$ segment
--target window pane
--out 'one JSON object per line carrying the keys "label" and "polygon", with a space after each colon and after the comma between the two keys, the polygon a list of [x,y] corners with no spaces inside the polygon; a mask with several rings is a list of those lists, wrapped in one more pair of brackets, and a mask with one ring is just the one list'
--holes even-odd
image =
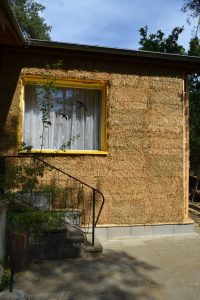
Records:
{"label": "window pane", "polygon": [[102,91],[97,89],[79,88],[67,88],[57,87],[49,93],[44,87],[33,85],[25,85],[25,106],[24,119],[23,140],[27,146],[33,146],[33,149],[66,150],[100,150],[101,144],[101,126],[102,104]]}

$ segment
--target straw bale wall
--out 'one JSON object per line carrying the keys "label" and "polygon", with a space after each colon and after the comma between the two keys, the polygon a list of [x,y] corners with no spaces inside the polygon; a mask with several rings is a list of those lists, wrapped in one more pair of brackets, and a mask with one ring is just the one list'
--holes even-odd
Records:
{"label": "straw bale wall", "polygon": [[183,96],[183,87],[184,77],[182,72],[175,69],[171,69],[157,65],[151,65],[103,60],[99,58],[90,58],[72,57],[61,55],[57,57],[39,54],[17,54],[5,53],[1,63],[1,106],[2,106],[1,117],[2,134],[0,140],[1,154],[17,154],[17,138],[19,127],[19,99],[21,91],[20,78],[22,74],[37,75],[43,74],[46,62],[52,63],[62,59],[63,65],[62,70],[52,70],[52,74],[58,78],[67,79],[77,79],[106,81],[108,85],[107,110],[108,148],[108,155],[103,156],[91,155],[54,155],[49,157],[49,162],[76,177],[101,190],[105,197],[105,205],[101,216],[100,223],[109,225],[173,223],[182,223],[187,216],[185,212],[184,187],[184,142],[183,129],[184,125],[183,114],[184,101]]}

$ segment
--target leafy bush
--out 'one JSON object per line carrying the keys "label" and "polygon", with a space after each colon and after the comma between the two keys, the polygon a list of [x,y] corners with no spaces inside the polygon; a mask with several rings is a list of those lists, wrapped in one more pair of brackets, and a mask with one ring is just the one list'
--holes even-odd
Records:
{"label": "leafy bush", "polygon": [[4,271],[1,278],[0,287],[0,291],[2,291],[8,288],[9,286],[10,281],[11,277],[11,273],[10,270],[4,270]]}

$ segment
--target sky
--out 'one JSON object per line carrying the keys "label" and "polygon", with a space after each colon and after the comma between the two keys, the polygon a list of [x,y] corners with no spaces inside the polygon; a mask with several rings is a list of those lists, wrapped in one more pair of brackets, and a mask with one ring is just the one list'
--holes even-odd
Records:
{"label": "sky", "polygon": [[183,0],[55,0],[36,0],[46,7],[43,15],[48,25],[52,25],[51,38],[54,41],[111,47],[129,49],[138,49],[140,37],[138,29],[147,25],[149,29],[149,33],[154,33],[160,29],[167,35],[171,32],[174,27],[184,25],[184,31],[181,35],[179,41],[187,50],[192,31],[193,25],[188,25],[186,21],[188,15],[181,13],[181,8],[183,4]]}

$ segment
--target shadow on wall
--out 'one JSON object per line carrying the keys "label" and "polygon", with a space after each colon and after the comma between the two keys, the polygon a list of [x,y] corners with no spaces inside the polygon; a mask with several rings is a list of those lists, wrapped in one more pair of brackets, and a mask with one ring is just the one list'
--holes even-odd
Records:
{"label": "shadow on wall", "polygon": [[67,299],[107,299],[112,300],[117,299],[134,300],[141,299],[156,300],[161,286],[152,279],[149,273],[157,269],[157,268],[134,258],[121,251],[120,252],[108,250],[102,258],[90,259],[83,259],[48,262],[39,265],[35,265],[27,272],[17,274],[15,280],[15,288],[19,288],[25,291],[29,295],[33,294],[36,298],[42,295],[43,299],[58,299],[62,300]]}
{"label": "shadow on wall", "polygon": [[[6,122],[1,124],[2,125],[0,141],[0,155],[16,154],[15,152],[19,149],[18,148],[18,135],[17,137],[18,129],[18,123],[19,119],[18,116],[12,116],[9,121],[9,125],[7,126],[6,127]],[[16,151],[14,152],[12,151]]]}
{"label": "shadow on wall", "polygon": [[14,102],[14,96],[16,92],[17,84],[20,76],[21,70],[21,66],[14,62],[12,64],[12,59],[9,59],[9,57],[3,55],[0,67],[0,100],[1,104],[0,115],[0,155],[5,155],[11,150],[16,149],[17,143],[17,137],[19,117],[19,96]]}
{"label": "shadow on wall", "polygon": [[6,221],[6,211],[3,205],[2,206],[0,202],[0,261],[2,262],[5,255],[5,237]]}

